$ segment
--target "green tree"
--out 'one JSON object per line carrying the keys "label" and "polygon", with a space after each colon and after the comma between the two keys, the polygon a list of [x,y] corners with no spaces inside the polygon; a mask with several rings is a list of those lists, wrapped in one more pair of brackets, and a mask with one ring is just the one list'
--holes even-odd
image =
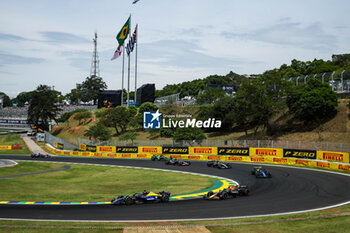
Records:
{"label": "green tree", "polygon": [[337,95],[328,84],[322,84],[320,80],[314,79],[308,80],[306,85],[302,84],[294,87],[291,93],[287,99],[287,104],[289,108],[290,112],[294,113],[296,118],[300,120],[311,121],[318,121],[326,117],[331,113],[334,112],[337,105]]}
{"label": "green tree", "polygon": [[210,87],[206,87],[204,90],[204,92],[198,95],[197,99],[197,103],[202,104],[206,103],[207,104],[213,103],[214,102],[225,96],[225,92],[219,87],[215,88]]}
{"label": "green tree", "polygon": [[79,121],[79,125],[81,125],[82,121],[86,121],[86,119],[88,119],[92,117],[92,113],[89,111],[82,111],[84,112],[79,112],[75,114],[74,119]]}
{"label": "green tree", "polygon": [[206,139],[206,137],[202,129],[189,127],[187,128],[176,128],[174,133],[173,135],[173,139],[176,140],[191,140],[189,141],[195,140],[200,142],[201,140]]}
{"label": "green tree", "polygon": [[129,131],[131,132],[126,132],[120,136],[119,137],[120,140],[124,140],[126,141],[131,140],[133,145],[135,138],[136,140],[137,133],[134,131]]}
{"label": "green tree", "polygon": [[113,127],[115,129],[117,136],[119,133],[119,127],[121,130],[121,132],[126,132],[127,127],[128,127],[130,122],[134,117],[137,111],[136,107],[132,106],[131,105],[128,109],[124,106],[116,106],[118,107],[114,108],[105,109],[104,112],[103,116],[101,117],[101,121],[105,126],[109,127]]}
{"label": "green tree", "polygon": [[26,103],[29,104],[31,99],[32,95],[33,92],[22,92],[17,95],[17,96],[13,101],[18,107],[22,107],[25,106]]}
{"label": "green tree", "polygon": [[0,92],[0,96],[3,96],[3,107],[12,107],[13,105],[11,99],[10,100],[9,96],[2,92]]}
{"label": "green tree", "polygon": [[92,126],[86,131],[84,135],[90,138],[92,137],[93,138],[96,140],[100,140],[105,141],[110,139],[111,138],[111,134],[107,127],[106,127],[100,122],[98,122],[98,123]]}
{"label": "green tree", "polygon": [[73,114],[81,112],[85,112],[89,110],[81,108],[80,108],[76,109],[74,111],[63,113],[57,120],[57,122],[61,122],[62,123],[67,121]]}
{"label": "green tree", "polygon": [[45,130],[49,130],[49,122],[52,120],[56,120],[57,115],[60,110],[56,104],[57,98],[57,92],[51,90],[49,86],[43,85],[39,85],[36,90],[32,92],[32,96],[29,104],[27,120],[33,124],[37,127]]}
{"label": "green tree", "polygon": [[94,104],[96,104],[98,97],[98,92],[101,90],[105,90],[107,87],[106,83],[105,83],[101,77],[91,76],[92,77],[87,77],[85,81],[82,83],[80,88],[81,100],[84,102],[88,102],[93,100]]}
{"label": "green tree", "polygon": [[72,89],[71,92],[66,95],[67,101],[68,99],[71,104],[75,104],[78,105],[80,100],[81,100],[81,94],[80,90],[76,89]]}
{"label": "green tree", "polygon": [[148,102],[146,102],[142,104],[139,108],[138,114],[136,116],[137,119],[134,121],[137,121],[138,128],[139,127],[143,128],[143,113],[149,111],[157,111],[158,109],[158,108],[154,103]]}

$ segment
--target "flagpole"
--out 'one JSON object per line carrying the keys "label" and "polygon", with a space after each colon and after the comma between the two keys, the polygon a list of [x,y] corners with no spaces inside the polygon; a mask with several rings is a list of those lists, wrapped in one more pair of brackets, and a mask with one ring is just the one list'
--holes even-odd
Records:
{"label": "flagpole", "polygon": [[[128,56],[128,77],[127,92],[127,109],[129,106],[129,98],[130,82],[130,56],[131,50]],[[129,24],[131,27],[131,14],[130,16],[130,20]],[[130,38],[130,31],[131,31],[129,28],[129,40]]]}
{"label": "flagpole", "polygon": [[136,46],[135,51],[135,86],[134,99],[135,105],[136,103],[137,87],[137,54],[138,38],[139,34],[138,33],[138,24],[136,24],[136,35],[135,42]]}
{"label": "flagpole", "polygon": [[123,43],[123,55],[122,70],[122,85],[121,100],[121,106],[123,106],[123,98],[124,82],[124,64],[125,52],[125,48]]}

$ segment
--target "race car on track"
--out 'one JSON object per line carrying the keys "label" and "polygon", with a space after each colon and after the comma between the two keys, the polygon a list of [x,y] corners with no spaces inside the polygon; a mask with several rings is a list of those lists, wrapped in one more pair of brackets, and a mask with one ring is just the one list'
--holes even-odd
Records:
{"label": "race car on track", "polygon": [[31,158],[50,158],[51,156],[47,154],[33,153],[35,154],[31,154]]}
{"label": "race car on track", "polygon": [[207,164],[208,167],[212,167],[222,169],[228,169],[232,167],[230,164],[221,162],[222,161],[218,161],[212,160],[213,161],[208,161]]}
{"label": "race car on track", "polygon": [[122,196],[117,196],[119,197],[111,199],[111,204],[124,204],[128,205],[135,204],[142,204],[148,202],[168,202],[170,198],[170,193],[166,191],[159,192],[159,193],[145,191],[143,192],[138,194],[136,193],[132,195]]}
{"label": "race car on track", "polygon": [[172,165],[185,166],[189,166],[192,164],[188,161],[178,160],[174,158],[171,158],[164,163],[167,165]]}
{"label": "race car on track", "polygon": [[220,190],[217,192],[210,191],[202,197],[205,199],[215,199],[226,200],[226,199],[238,196],[248,196],[249,194],[249,190],[247,186],[243,185],[239,186],[234,186],[232,185],[227,188],[222,190]]}
{"label": "race car on track", "polygon": [[251,171],[251,175],[255,175],[257,179],[258,178],[271,178],[272,176],[270,172],[269,172],[265,169],[260,166],[258,167],[253,167],[253,170]]}
{"label": "race car on track", "polygon": [[162,155],[153,155],[151,158],[152,161],[157,161],[155,160],[159,161],[169,159]]}

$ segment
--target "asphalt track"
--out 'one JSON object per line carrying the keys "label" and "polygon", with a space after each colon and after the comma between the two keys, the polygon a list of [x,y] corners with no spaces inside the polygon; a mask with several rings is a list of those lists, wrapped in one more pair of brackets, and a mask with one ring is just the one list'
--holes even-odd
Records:
{"label": "asphalt track", "polygon": [[[39,160],[87,163],[120,165],[159,168],[173,170],[180,170],[207,174],[229,178],[246,185],[250,188],[250,197],[239,197],[222,201],[218,200],[206,200],[200,199],[138,205],[127,206],[119,205],[72,205],[68,206],[52,205],[47,206],[41,205],[0,205],[0,219],[26,219],[49,220],[81,220],[104,221],[126,221],[191,219],[218,218],[223,218],[274,214],[307,210],[326,207],[350,201],[350,177],[338,174],[313,170],[288,167],[269,166],[264,164],[274,176],[270,179],[257,179],[250,174],[253,164],[239,164],[233,163],[232,169],[224,170],[207,167],[205,162],[195,161],[188,167],[168,166],[161,162],[145,160],[91,158],[71,157],[56,157],[52,158]],[[33,160],[28,156],[0,156],[0,159]]]}

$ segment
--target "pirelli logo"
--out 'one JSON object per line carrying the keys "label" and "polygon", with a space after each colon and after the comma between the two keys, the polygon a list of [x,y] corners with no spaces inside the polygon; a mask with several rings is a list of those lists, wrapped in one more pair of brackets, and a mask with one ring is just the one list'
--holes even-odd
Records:
{"label": "pirelli logo", "polygon": [[342,164],[338,165],[338,170],[341,170],[350,172],[350,165],[340,165]]}
{"label": "pirelli logo", "polygon": [[189,152],[189,151],[188,147],[163,147],[162,149],[162,153],[165,154],[188,154]]}
{"label": "pirelli logo", "polygon": [[288,149],[284,149],[283,152],[284,152],[283,156],[286,157],[302,158],[311,159],[316,159],[316,151],[314,150],[306,150]]}
{"label": "pirelli logo", "polygon": [[138,147],[116,147],[116,152],[119,153],[138,153]]}
{"label": "pirelli logo", "polygon": [[317,167],[326,168],[330,168],[330,163],[326,162],[317,162],[317,166],[316,164]]}
{"label": "pirelli logo", "polygon": [[157,153],[158,151],[156,147],[152,148],[142,148],[142,152],[147,153]]}
{"label": "pirelli logo", "polygon": [[188,159],[195,160],[200,160],[201,156],[197,155],[190,155],[189,154]]}
{"label": "pirelli logo", "polygon": [[100,146],[99,149],[100,152],[113,152],[113,147],[111,146]]}
{"label": "pirelli logo", "polygon": [[326,160],[341,162],[343,162],[343,154],[330,152],[323,152],[323,159]]}
{"label": "pirelli logo", "polygon": [[256,155],[269,156],[277,156],[277,150],[275,149],[256,149]]}
{"label": "pirelli logo", "polygon": [[220,156],[208,156],[208,160],[220,160]]}
{"label": "pirelli logo", "polygon": [[232,161],[242,161],[243,159],[243,157],[239,156],[229,156],[228,155],[227,160]]}
{"label": "pirelli logo", "polygon": [[227,147],[218,147],[218,154],[221,155],[232,155],[245,156],[249,156],[249,148],[243,148]]}
{"label": "pirelli logo", "polygon": [[249,158],[251,159],[251,162],[264,162],[264,158],[260,158],[253,157]]}
{"label": "pirelli logo", "polygon": [[181,159],[181,155],[172,155],[172,158],[179,159]]}
{"label": "pirelli logo", "polygon": [[212,154],[212,148],[194,148],[194,153],[199,154]]}
{"label": "pirelli logo", "polygon": [[147,158],[147,155],[145,154],[137,154],[137,158]]}
{"label": "pirelli logo", "polygon": [[122,154],[121,157],[124,158],[131,158],[131,155],[129,154]]}
{"label": "pirelli logo", "polygon": [[309,161],[303,160],[296,160],[295,163],[296,165],[300,165],[307,166],[309,165]]}
{"label": "pirelli logo", "polygon": [[288,159],[282,158],[273,158],[273,162],[283,164],[288,164]]}

